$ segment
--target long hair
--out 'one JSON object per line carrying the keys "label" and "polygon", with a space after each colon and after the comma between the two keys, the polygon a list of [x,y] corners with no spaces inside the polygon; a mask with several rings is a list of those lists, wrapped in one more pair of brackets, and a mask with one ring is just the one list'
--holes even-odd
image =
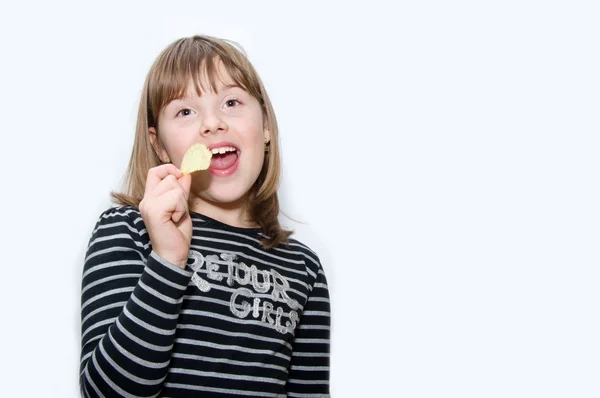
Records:
{"label": "long hair", "polygon": [[282,229],[278,220],[279,210],[278,190],[281,166],[277,122],[271,102],[264,86],[256,71],[244,53],[236,47],[237,43],[201,34],[176,40],[163,50],[150,68],[144,84],[139,105],[134,143],[124,182],[123,192],[111,192],[111,198],[117,204],[138,207],[143,198],[148,171],[162,163],[152,146],[149,136],[149,127],[158,127],[158,119],[161,109],[171,101],[184,95],[188,82],[192,80],[199,96],[202,85],[201,73],[206,71],[212,91],[216,92],[215,76],[217,72],[217,62],[220,60],[232,79],[259,102],[270,133],[270,145],[258,178],[248,193],[248,211],[250,218],[260,226],[265,237],[261,242],[262,246],[268,249],[288,242],[288,237],[293,232]]}

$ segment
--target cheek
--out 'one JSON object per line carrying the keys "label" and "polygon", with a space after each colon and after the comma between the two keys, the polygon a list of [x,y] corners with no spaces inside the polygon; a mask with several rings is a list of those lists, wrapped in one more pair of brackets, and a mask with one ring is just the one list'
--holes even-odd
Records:
{"label": "cheek", "polygon": [[254,154],[256,154],[259,152],[264,151],[264,132],[259,128],[255,128],[245,134],[245,144],[246,148]]}
{"label": "cheek", "polygon": [[264,156],[264,137],[261,135],[259,139],[257,139],[254,143],[254,150],[257,158],[262,159]]}
{"label": "cheek", "polygon": [[264,142],[261,134],[261,138],[253,138],[246,146],[246,158],[249,163],[249,166],[253,169],[261,169],[264,159]]}
{"label": "cheek", "polygon": [[181,128],[178,130],[171,129],[165,133],[164,145],[173,163],[181,162],[185,153],[190,146],[197,142],[195,132],[194,134],[194,129],[187,129]]}

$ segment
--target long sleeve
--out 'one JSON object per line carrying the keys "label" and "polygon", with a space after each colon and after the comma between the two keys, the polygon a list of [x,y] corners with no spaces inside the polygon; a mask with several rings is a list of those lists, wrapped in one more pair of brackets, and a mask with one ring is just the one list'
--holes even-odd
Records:
{"label": "long sleeve", "polygon": [[136,397],[153,397],[160,393],[167,373],[183,296],[193,272],[183,270],[159,257],[152,251],[147,233],[138,212],[132,207],[121,207],[107,210],[100,217],[92,234],[86,254],[82,278],[81,307],[81,345],[80,387],[83,397],[113,397],[117,396]]}
{"label": "long sleeve", "polygon": [[297,329],[293,344],[293,350],[289,376],[286,388],[289,397],[329,397],[330,349],[330,305],[328,287],[326,278],[318,259],[311,259],[317,266],[312,271],[307,267],[308,272],[314,278],[314,282]]}

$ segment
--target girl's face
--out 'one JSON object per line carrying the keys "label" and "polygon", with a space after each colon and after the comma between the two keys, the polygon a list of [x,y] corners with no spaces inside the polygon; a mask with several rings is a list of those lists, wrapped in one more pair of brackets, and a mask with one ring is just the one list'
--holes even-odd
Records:
{"label": "girl's face", "polygon": [[[169,161],[179,168],[186,150],[193,144],[200,142],[206,145],[213,153],[210,169],[192,174],[191,199],[211,203],[212,205],[242,207],[245,201],[247,193],[257,179],[264,161],[264,143],[270,139],[269,132],[265,130],[262,110],[257,100],[244,90],[236,85],[220,62],[219,75],[222,79],[216,79],[217,93],[207,91],[198,96],[190,80],[185,97],[168,103],[159,114],[158,133],[154,127],[149,128],[150,137],[153,144],[163,161]],[[210,87],[207,78],[203,76],[205,87]]]}

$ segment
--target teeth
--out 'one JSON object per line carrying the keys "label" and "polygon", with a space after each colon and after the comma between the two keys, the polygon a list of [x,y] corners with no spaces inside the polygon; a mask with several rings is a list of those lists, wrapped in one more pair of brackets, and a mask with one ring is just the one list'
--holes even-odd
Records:
{"label": "teeth", "polygon": [[211,150],[212,154],[223,154],[227,152],[235,152],[236,150],[235,148],[227,146],[223,147],[217,148],[214,148]]}

